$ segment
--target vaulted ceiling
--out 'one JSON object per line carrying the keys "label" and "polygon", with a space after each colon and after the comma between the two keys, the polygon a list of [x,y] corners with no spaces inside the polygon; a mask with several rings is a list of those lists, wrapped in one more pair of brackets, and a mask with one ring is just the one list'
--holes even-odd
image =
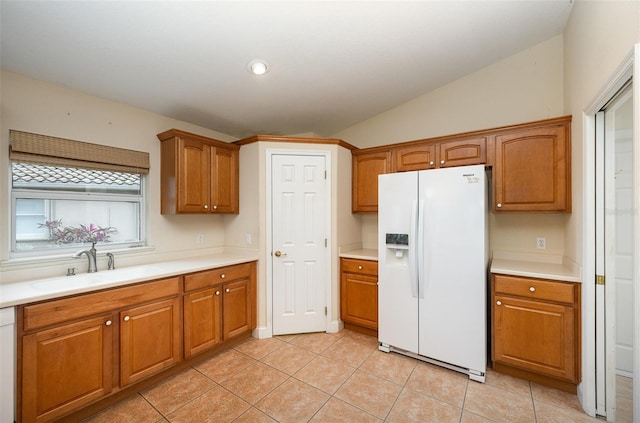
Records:
{"label": "vaulted ceiling", "polygon": [[[441,1],[255,1],[0,1],[1,68],[124,103],[241,138],[258,133],[280,135],[310,132],[326,137],[563,32],[572,7],[571,0]],[[246,67],[254,59],[266,59],[268,72],[256,77]]]}

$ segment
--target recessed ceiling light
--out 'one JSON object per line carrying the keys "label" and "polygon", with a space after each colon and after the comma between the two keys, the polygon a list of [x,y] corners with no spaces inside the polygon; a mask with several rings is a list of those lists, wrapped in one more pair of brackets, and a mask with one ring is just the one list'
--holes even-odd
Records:
{"label": "recessed ceiling light", "polygon": [[256,59],[248,63],[247,67],[248,71],[256,75],[262,75],[266,73],[269,69],[268,65],[266,61],[261,59]]}

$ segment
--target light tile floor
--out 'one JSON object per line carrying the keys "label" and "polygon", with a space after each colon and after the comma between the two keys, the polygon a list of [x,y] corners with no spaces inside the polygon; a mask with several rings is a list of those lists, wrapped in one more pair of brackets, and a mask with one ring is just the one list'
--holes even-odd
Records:
{"label": "light tile floor", "polygon": [[618,375],[616,375],[616,422],[625,423],[632,423],[633,405],[633,382],[631,378]]}
{"label": "light tile floor", "polygon": [[262,340],[250,339],[127,399],[86,420],[87,423],[116,422],[152,423],[159,422],[272,422],[454,422],[458,423],[503,422],[602,422],[584,414],[576,396],[507,376],[489,370],[484,384],[471,381],[464,375],[393,353],[389,354],[377,351],[377,339],[346,330],[336,334],[321,333],[283,336]]}

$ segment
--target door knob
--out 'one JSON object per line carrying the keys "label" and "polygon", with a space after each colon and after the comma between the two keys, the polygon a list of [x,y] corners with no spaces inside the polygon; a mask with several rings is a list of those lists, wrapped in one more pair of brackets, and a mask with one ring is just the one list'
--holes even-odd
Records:
{"label": "door knob", "polygon": [[286,253],[282,253],[282,252],[278,250],[274,252],[274,255],[277,257],[285,256],[288,254]]}

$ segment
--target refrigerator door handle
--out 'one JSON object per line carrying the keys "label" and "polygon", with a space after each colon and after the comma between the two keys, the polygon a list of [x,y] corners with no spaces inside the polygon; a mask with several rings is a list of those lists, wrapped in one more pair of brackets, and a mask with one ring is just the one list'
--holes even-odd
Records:
{"label": "refrigerator door handle", "polygon": [[426,281],[425,264],[425,235],[425,221],[426,217],[425,212],[425,204],[424,200],[420,200],[419,203],[417,225],[417,232],[416,236],[417,242],[417,267],[416,290],[417,288],[419,298],[424,298],[424,289],[421,289],[422,285],[421,281]]}
{"label": "refrigerator door handle", "polygon": [[410,222],[411,222],[409,238],[409,249],[408,253],[410,286],[411,286],[412,298],[418,298],[418,279],[416,259],[417,249],[417,225],[418,203],[415,199],[411,206],[411,211]]}

